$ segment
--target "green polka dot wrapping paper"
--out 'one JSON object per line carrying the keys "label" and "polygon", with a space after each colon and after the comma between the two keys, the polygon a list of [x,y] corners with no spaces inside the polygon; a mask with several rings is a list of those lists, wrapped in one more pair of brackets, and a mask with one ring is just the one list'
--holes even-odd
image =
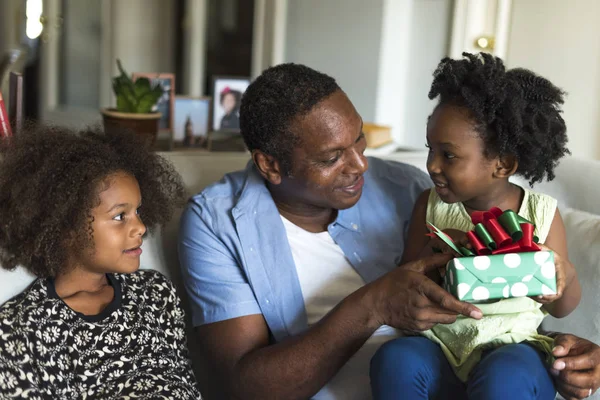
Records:
{"label": "green polka dot wrapping paper", "polygon": [[553,251],[539,251],[538,252],[514,253],[456,258],[448,262],[443,285],[445,289],[461,301],[476,302],[506,298],[556,294],[556,272]]}
{"label": "green polka dot wrapping paper", "polygon": [[471,216],[475,229],[466,234],[473,251],[456,245],[448,235],[429,223],[427,225],[431,233],[427,236],[437,236],[458,254],[464,256],[452,260],[447,264],[443,287],[461,301],[480,302],[497,299],[556,294],[556,271],[553,251],[544,251],[537,245],[537,238],[534,234],[535,227],[531,222],[524,219],[511,210],[501,211],[498,207],[482,212],[474,212]]}

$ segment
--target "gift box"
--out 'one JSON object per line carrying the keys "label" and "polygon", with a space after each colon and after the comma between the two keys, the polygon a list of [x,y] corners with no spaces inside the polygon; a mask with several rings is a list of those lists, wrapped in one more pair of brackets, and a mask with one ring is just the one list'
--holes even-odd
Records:
{"label": "gift box", "polygon": [[472,213],[472,219],[475,229],[466,233],[473,251],[457,246],[450,237],[432,225],[428,224],[431,234],[439,237],[461,256],[448,262],[443,285],[446,290],[462,301],[474,302],[507,298],[556,294],[556,272],[553,252],[541,250],[533,233],[535,229],[534,225],[510,210],[503,212],[496,207],[488,211]]}
{"label": "gift box", "polygon": [[447,263],[444,284],[444,288],[449,292],[462,301],[481,301],[505,298],[556,294],[555,267],[553,253],[549,251],[476,256],[456,258]]}

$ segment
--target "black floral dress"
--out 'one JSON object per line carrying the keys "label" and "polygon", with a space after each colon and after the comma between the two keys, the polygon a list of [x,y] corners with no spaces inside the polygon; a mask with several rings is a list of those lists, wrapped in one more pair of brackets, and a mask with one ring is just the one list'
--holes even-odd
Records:
{"label": "black floral dress", "polygon": [[4,304],[0,309],[0,399],[22,398],[35,399],[200,399],[186,345],[184,315],[179,299],[171,282],[157,271],[141,270],[131,274],[107,274],[114,291],[114,299],[99,315],[87,316],[74,312],[56,295],[53,282],[48,279],[38,279],[27,290]]}

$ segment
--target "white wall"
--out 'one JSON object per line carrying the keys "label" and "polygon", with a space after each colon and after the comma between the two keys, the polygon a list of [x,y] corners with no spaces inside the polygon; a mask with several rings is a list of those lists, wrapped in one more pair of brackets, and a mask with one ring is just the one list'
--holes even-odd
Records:
{"label": "white wall", "polygon": [[[116,58],[120,59],[128,73],[139,72],[175,72],[175,49],[174,45],[175,5],[173,1],[167,0],[102,0],[102,55],[103,53],[100,81],[109,83],[100,87],[100,105],[103,107],[116,105],[110,82],[112,77],[118,73]],[[157,25],[163,29],[156,29]]]}
{"label": "white wall", "polygon": [[61,43],[60,103],[67,106],[80,107],[99,108],[100,87],[109,83],[100,81],[101,57],[101,3],[96,0],[63,0],[63,23],[60,38]]}
{"label": "white wall", "polygon": [[[97,16],[99,35],[92,29],[87,32],[89,47],[101,53],[96,68],[85,68],[82,57],[88,60],[94,57],[86,57],[82,54],[65,54],[66,58],[75,56],[79,60],[74,68],[79,68],[84,73],[96,75],[88,80],[97,82],[96,96],[101,107],[115,107],[115,99],[112,90],[112,78],[118,74],[116,59],[119,58],[128,72],[174,72],[175,66],[174,36],[175,14],[175,2],[168,0],[103,0],[98,2],[95,12],[101,14]],[[49,42],[43,46],[41,76],[41,102],[42,118],[49,122],[79,127],[95,123],[100,119],[96,104],[77,98],[76,93],[81,90],[87,90],[74,80],[72,90],[59,94],[59,69],[58,56],[61,51],[58,34],[53,34]],[[60,12],[61,0],[44,0],[45,13]],[[71,42],[72,51],[78,46],[85,46],[85,43],[76,43],[84,35],[79,35],[75,42]],[[60,104],[58,100],[65,100],[68,104]],[[97,20],[90,15],[89,21]],[[68,4],[74,5],[74,0],[70,0]],[[74,67],[70,64],[67,69]],[[77,7],[81,6],[77,0]]]}
{"label": "white wall", "polygon": [[175,48],[174,44],[175,8],[175,2],[162,0],[110,0],[111,29],[112,57],[112,75],[117,73],[116,59],[120,58],[127,72],[156,72],[175,73]]}
{"label": "white wall", "polygon": [[508,45],[507,66],[512,67],[526,67],[544,76],[568,92],[564,109],[564,117],[567,124],[569,147],[573,155],[588,158],[600,159],[600,24],[598,20],[600,13],[600,1],[594,0],[519,0],[513,2],[512,23]]}
{"label": "white wall", "polygon": [[374,121],[376,104],[379,54],[381,38],[381,29],[383,14],[383,0],[289,0],[288,5],[288,24],[286,34],[286,42],[285,61],[304,64],[334,77],[340,86],[347,94],[365,121]]}
{"label": "white wall", "polygon": [[404,145],[411,148],[424,149],[427,119],[438,100],[433,101],[428,99],[428,94],[433,78],[433,73],[441,59],[448,55],[453,4],[453,0],[415,0],[411,14],[410,47],[410,61],[408,65],[408,79],[406,83],[406,96],[408,100],[405,105]]}
{"label": "white wall", "polygon": [[408,82],[410,78],[408,74],[411,62],[410,48],[413,6],[416,0],[384,0],[383,9],[383,19],[380,27],[382,34],[379,50],[377,86],[376,109],[374,122],[392,128],[392,136],[397,143],[405,144],[405,126],[407,115],[406,109],[409,101],[407,90]]}
{"label": "white wall", "polygon": [[380,123],[391,126],[394,138],[401,146],[422,148],[424,141],[426,120],[434,104],[426,98],[432,78],[432,73],[440,60],[447,55],[453,0],[302,0],[289,0],[285,61],[302,63],[333,76],[348,95],[365,121]]}
{"label": "white wall", "polygon": [[[24,10],[20,9],[21,4],[19,0],[0,0],[0,58],[2,58],[7,51],[18,47],[20,39],[18,36],[18,32],[20,28],[18,23],[19,19],[19,12]],[[9,95],[8,90],[8,79],[6,79],[0,83],[0,89],[5,102],[8,103],[8,99]]]}
{"label": "white wall", "polygon": [[16,47],[19,45],[18,28],[19,11],[22,6],[20,0],[2,0],[0,3],[0,54],[4,54],[5,51]]}
{"label": "white wall", "polygon": [[198,97],[204,95],[205,79],[206,42],[204,37],[208,11],[207,8],[207,0],[187,0],[185,6],[185,14],[183,26],[184,32],[183,76],[177,78],[182,84],[182,93],[191,96]]}

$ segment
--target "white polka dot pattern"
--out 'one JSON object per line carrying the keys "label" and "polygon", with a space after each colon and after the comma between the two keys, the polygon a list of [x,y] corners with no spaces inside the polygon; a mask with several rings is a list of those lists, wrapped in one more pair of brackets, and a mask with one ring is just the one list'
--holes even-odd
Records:
{"label": "white polka dot pattern", "polygon": [[557,293],[552,289],[546,285],[544,284],[542,284],[542,286],[541,290],[543,295],[553,295]]}
{"label": "white polka dot pattern", "polygon": [[458,298],[462,300],[466,295],[469,291],[471,287],[468,284],[464,283],[460,283],[459,285],[458,283],[457,290]]}
{"label": "white polka dot pattern", "polygon": [[529,274],[531,275],[527,275],[522,278],[522,282],[530,282],[532,280],[533,276],[533,275]]}
{"label": "white polka dot pattern", "polygon": [[507,298],[555,294],[555,283],[556,271],[551,251],[542,251],[529,253],[514,253],[456,258],[451,263],[444,281],[444,287],[462,301],[478,301]]}
{"label": "white polka dot pattern", "polygon": [[517,268],[521,263],[521,258],[518,254],[514,253],[510,253],[505,255],[503,260],[505,265],[509,268]]}
{"label": "white polka dot pattern", "polygon": [[536,264],[541,265],[545,263],[549,258],[550,257],[550,253],[546,251],[542,251],[540,252],[536,252],[534,256],[534,260]]}
{"label": "white polka dot pattern", "polygon": [[513,284],[511,288],[511,295],[514,297],[522,297],[527,296],[528,292],[528,288],[527,285],[521,282],[516,282],[518,283]]}
{"label": "white polka dot pattern", "polygon": [[554,263],[550,261],[548,261],[541,266],[541,273],[545,278],[550,279],[554,278],[556,274],[556,271]]}
{"label": "white polka dot pattern", "polygon": [[473,260],[473,264],[476,269],[481,270],[481,271],[486,270],[490,267],[491,263],[490,257],[486,256],[476,256]]}
{"label": "white polka dot pattern", "polygon": [[460,261],[461,260],[455,259],[454,260],[454,265],[457,270],[465,270],[465,268]]}
{"label": "white polka dot pattern", "polygon": [[488,289],[482,286],[478,286],[480,287],[477,287],[473,290],[472,295],[473,299],[478,301],[482,300],[486,300],[490,298],[490,293]]}

